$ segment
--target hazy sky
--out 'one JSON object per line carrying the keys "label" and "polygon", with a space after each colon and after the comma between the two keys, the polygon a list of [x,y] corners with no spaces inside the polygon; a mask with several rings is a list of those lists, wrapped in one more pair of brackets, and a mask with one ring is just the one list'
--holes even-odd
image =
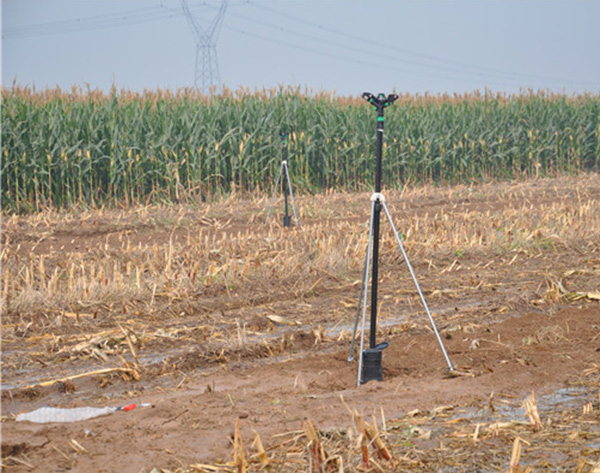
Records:
{"label": "hazy sky", "polygon": [[[561,92],[600,92],[600,1],[457,0],[230,0],[217,42],[217,49],[221,83],[231,88],[289,85],[354,95],[366,92],[452,93],[488,89],[512,93],[525,89],[549,89]],[[194,86],[196,43],[179,0],[2,0],[2,82],[9,87],[14,81],[37,88],[83,86],[107,90],[112,86],[136,90]],[[206,29],[221,6],[221,0],[188,0],[193,16]]]}

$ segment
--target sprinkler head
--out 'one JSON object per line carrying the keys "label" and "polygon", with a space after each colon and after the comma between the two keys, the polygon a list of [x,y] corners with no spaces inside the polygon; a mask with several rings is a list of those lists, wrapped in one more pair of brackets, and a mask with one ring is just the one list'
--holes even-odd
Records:
{"label": "sprinkler head", "polygon": [[374,106],[375,110],[380,110],[384,108],[389,106],[398,99],[398,94],[390,94],[386,97],[384,93],[379,93],[376,98],[372,93],[366,92],[362,93],[362,98],[369,102],[370,104]]}
{"label": "sprinkler head", "polygon": [[284,130],[279,133],[279,136],[282,146],[285,147],[287,146],[287,142],[290,132],[286,130]]}

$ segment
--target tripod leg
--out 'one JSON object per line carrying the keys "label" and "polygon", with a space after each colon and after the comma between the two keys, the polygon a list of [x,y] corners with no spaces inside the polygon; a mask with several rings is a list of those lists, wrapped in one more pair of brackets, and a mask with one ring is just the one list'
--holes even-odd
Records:
{"label": "tripod leg", "polygon": [[371,212],[368,241],[364,283],[363,300],[362,308],[363,308],[361,331],[359,362],[357,380],[357,387],[360,386],[362,371],[363,357],[365,328],[366,322],[367,304],[368,290],[367,290],[371,251],[373,238],[373,234],[375,211],[375,202],[373,202]]}
{"label": "tripod leg", "polygon": [[295,204],[293,191],[289,174],[288,166],[286,161],[284,161],[283,166],[285,166],[285,170],[288,186],[289,191],[291,199],[296,226],[299,226],[299,222],[297,210]]}
{"label": "tripod leg", "polygon": [[356,334],[362,306],[362,301],[364,292],[368,282],[369,249],[368,245],[366,250],[364,269],[359,298],[353,332],[352,337],[352,341],[348,359],[348,365],[352,362],[354,357],[355,341]]}
{"label": "tripod leg", "polygon": [[283,169],[283,163],[280,168],[276,183],[274,187],[270,204],[267,214],[266,218],[265,225],[269,223],[268,222],[269,217],[274,201],[277,188],[282,175]]}
{"label": "tripod leg", "polygon": [[422,302],[430,321],[445,358],[451,372],[454,370],[434,321],[418,282],[403,245],[400,237],[396,229],[386,204],[385,201],[382,201],[383,207],[387,216],[399,245],[402,253],[415,285]]}

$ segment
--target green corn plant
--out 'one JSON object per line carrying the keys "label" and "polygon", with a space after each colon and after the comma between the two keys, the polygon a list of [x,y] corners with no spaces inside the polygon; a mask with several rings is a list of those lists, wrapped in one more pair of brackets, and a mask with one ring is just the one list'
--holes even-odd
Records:
{"label": "green corn plant", "polygon": [[[30,212],[52,207],[119,205],[215,198],[232,192],[270,192],[280,167],[280,133],[288,131],[288,163],[298,192],[315,193],[330,189],[354,191],[372,188],[376,129],[370,109],[360,97],[338,97],[322,93],[304,93],[294,88],[254,91],[230,91],[208,98],[192,90],[146,92],[141,94],[125,91],[48,90],[36,92],[18,86],[2,90],[2,144],[1,197],[6,212]],[[386,115],[384,147],[384,185],[391,189],[418,182],[453,183],[600,170],[600,97],[596,94],[570,96],[546,93],[511,95],[474,93],[454,96],[402,96]]]}

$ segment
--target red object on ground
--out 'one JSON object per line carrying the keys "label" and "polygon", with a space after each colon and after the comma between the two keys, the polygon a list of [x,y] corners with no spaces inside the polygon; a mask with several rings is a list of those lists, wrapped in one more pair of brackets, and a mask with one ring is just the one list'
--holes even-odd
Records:
{"label": "red object on ground", "polygon": [[122,410],[127,412],[128,411],[134,410],[136,408],[136,404],[130,404],[132,405],[128,405],[122,408]]}

